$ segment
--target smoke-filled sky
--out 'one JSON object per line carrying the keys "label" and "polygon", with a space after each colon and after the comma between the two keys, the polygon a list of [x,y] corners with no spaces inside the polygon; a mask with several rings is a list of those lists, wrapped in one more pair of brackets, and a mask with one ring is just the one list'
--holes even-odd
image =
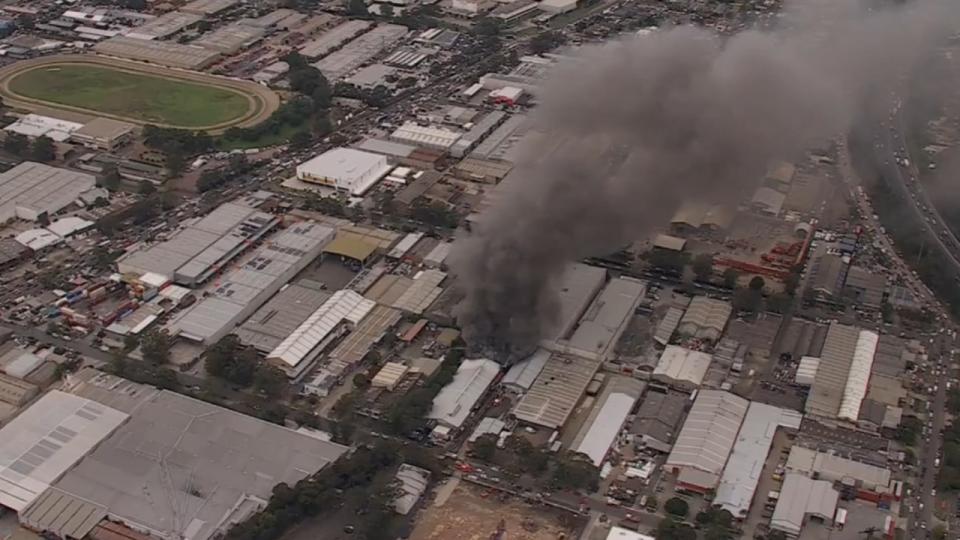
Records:
{"label": "smoke-filled sky", "polygon": [[507,190],[470,236],[460,240],[451,260],[464,297],[457,315],[469,342],[506,361],[529,351],[552,321],[557,302],[550,293],[567,261],[608,253],[665,225],[682,201],[736,202],[752,192],[773,160],[799,158],[804,150],[845,132],[865,93],[891,90],[948,36],[960,29],[960,3],[955,0],[911,0],[901,8],[870,12],[853,8],[854,2],[810,0],[793,4],[783,18],[790,26],[774,32],[747,31],[723,39],[703,29],[681,27],[578,49],[575,59],[560,64],[538,95],[540,104],[532,114],[533,129],[546,135],[534,139],[519,157]]}

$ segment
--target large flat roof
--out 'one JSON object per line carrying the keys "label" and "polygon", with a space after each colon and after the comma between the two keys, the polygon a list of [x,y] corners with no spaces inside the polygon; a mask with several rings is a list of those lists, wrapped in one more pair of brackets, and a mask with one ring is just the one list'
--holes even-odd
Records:
{"label": "large flat roof", "polygon": [[299,48],[299,52],[304,56],[308,58],[319,58],[325,56],[363,32],[370,28],[374,24],[368,21],[354,20],[349,20],[322,34],[318,37],[305,43]]}
{"label": "large flat roof", "polygon": [[264,504],[270,498],[273,487],[281,482],[291,485],[338,459],[348,448],[299,433],[290,429],[169,391],[161,391],[139,404],[124,426],[98,445],[82,462],[56,482],[56,488],[71,495],[106,507],[110,518],[162,538],[206,540]]}
{"label": "large flat roof", "polygon": [[706,473],[718,479],[724,467],[732,449],[749,404],[747,400],[728,392],[717,390],[701,390],[696,398],[666,463],[668,467],[689,467]]}
{"label": "large flat roof", "polygon": [[185,226],[173,234],[168,240],[132,252],[118,259],[118,268],[122,273],[133,272],[141,273],[154,272],[187,285],[194,285],[214,269],[222,267],[246,248],[249,242],[255,241],[279,224],[277,217],[248,206],[234,203],[224,203],[205,216]]}
{"label": "large flat roof", "polygon": [[776,429],[782,427],[798,430],[803,416],[798,412],[758,402],[751,402],[724,470],[713,503],[728,511],[735,517],[744,517],[749,510],[761,477],[763,467],[770,450]]}
{"label": "large flat roof", "polygon": [[673,345],[667,345],[660,358],[658,363],[653,372],[653,376],[664,377],[672,381],[683,383],[688,383],[696,387],[701,384],[713,360],[713,355],[700,351],[696,351]]}
{"label": "large flat roof", "polygon": [[148,22],[127,32],[127,35],[134,39],[139,39],[143,41],[161,38],[174,34],[188,27],[201,21],[204,17],[198,13],[193,13],[181,11],[172,11],[156,17]]}
{"label": "large flat roof", "polygon": [[347,43],[340,49],[330,53],[321,60],[312,65],[317,68],[331,81],[336,81],[343,78],[378,54],[399,41],[407,34],[408,30],[405,26],[390,24],[383,24]]}
{"label": "large flat roof", "polygon": [[833,518],[839,498],[839,494],[832,486],[831,482],[820,480],[814,480],[798,474],[787,473],[780,491],[780,496],[777,502],[771,521],[771,528],[785,532],[794,537],[800,534],[807,515],[813,515],[828,522]]}
{"label": "large flat roof", "polygon": [[559,428],[566,422],[573,409],[579,401],[602,362],[598,359],[591,359],[570,355],[555,355],[550,357],[530,388],[513,409],[512,413],[518,420],[551,428]]}
{"label": "large flat roof", "polygon": [[829,418],[837,417],[840,409],[860,335],[860,329],[856,327],[835,323],[830,325],[822,350],[816,375],[805,405],[805,413]]}
{"label": "large flat roof", "polygon": [[42,494],[46,489],[92,450],[128,418],[126,414],[92,401],[54,389],[42,397],[0,430],[0,504],[19,512],[23,510]]}
{"label": "large flat roof", "polygon": [[200,69],[207,66],[221,56],[220,52],[194,46],[168,41],[156,41],[125,36],[117,36],[100,42],[93,47],[95,51],[105,55],[147,62],[170,67],[189,69]]}
{"label": "large flat roof", "polygon": [[208,296],[187,310],[173,322],[172,327],[187,337],[200,341],[215,340],[261,305],[282,286],[319,255],[322,249],[333,237],[333,229],[316,223],[302,222],[291,226],[269,239],[237,268],[215,283],[215,287]]}
{"label": "large flat roof", "polygon": [[235,332],[244,344],[250,345],[263,352],[269,352],[276,347],[328,299],[332,293],[322,289],[319,283],[305,280],[288,286],[279,292],[244,322]]}
{"label": "large flat roof", "polygon": [[598,468],[604,461],[611,446],[619,434],[634,405],[646,389],[646,384],[635,379],[621,376],[612,376],[580,432],[573,442],[574,450],[588,456]]}
{"label": "large flat roof", "polygon": [[95,177],[89,174],[28,161],[22,163],[0,174],[0,221],[16,218],[34,220],[36,215],[43,213],[54,214],[74,202],[85,191],[95,186]]}
{"label": "large flat roof", "polygon": [[458,369],[453,380],[442,389],[433,400],[433,405],[428,417],[436,420],[440,423],[455,428],[462,426],[472,409],[493,382],[500,370],[500,365],[490,360],[482,359],[464,360]]}
{"label": "large flat roof", "polygon": [[646,293],[647,287],[646,282],[627,277],[621,277],[610,281],[597,297],[579,321],[576,329],[568,342],[570,349],[603,358],[609,357],[620,336],[632,318],[635,309]]}
{"label": "large flat roof", "polygon": [[556,320],[552,328],[545,333],[548,342],[552,342],[558,339],[564,339],[571,335],[580,319],[598,292],[603,286],[606,280],[606,273],[605,269],[578,263],[571,263],[566,266],[564,273],[553,290],[558,302]]}

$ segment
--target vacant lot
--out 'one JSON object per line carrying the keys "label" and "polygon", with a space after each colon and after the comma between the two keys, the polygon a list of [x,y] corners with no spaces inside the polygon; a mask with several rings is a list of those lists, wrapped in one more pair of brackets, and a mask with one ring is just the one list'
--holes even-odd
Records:
{"label": "vacant lot", "polygon": [[255,107],[255,102],[242,92],[217,86],[88,64],[62,64],[39,67],[15,74],[6,85],[12,94],[28,99],[126,118],[141,122],[151,122],[187,128],[198,128],[217,125],[244,117]]}
{"label": "vacant lot", "polygon": [[549,509],[531,506],[515,499],[500,501],[496,492],[488,494],[483,490],[461,483],[441,507],[430,505],[423,509],[410,540],[489,540],[502,521],[505,531],[504,537],[513,540],[555,540],[575,538],[576,525],[568,514],[557,514]]}

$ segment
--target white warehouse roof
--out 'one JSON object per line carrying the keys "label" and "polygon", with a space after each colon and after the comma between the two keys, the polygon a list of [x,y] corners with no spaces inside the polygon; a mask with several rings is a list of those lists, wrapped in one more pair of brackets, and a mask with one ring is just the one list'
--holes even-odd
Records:
{"label": "white warehouse roof", "polygon": [[789,473],[785,477],[771,521],[771,528],[782,531],[795,538],[799,535],[807,515],[814,515],[827,522],[832,519],[839,499],[839,494],[832,486],[831,482],[822,480],[813,480],[801,475]]}
{"label": "white warehouse roof", "polygon": [[761,477],[762,470],[772,445],[774,435],[778,426],[798,430],[803,416],[798,412],[757,402],[751,402],[731,454],[728,460],[712,503],[728,511],[736,518],[746,517]]}
{"label": "white warehouse roof", "polygon": [[617,377],[610,382],[601,402],[593,412],[582,437],[577,436],[579,443],[574,450],[588,456],[594,464],[599,467],[603,462],[610,448],[624,424],[634,405],[645,389],[645,385],[641,382],[633,379],[622,377]]}
{"label": "white warehouse roof", "polygon": [[335,293],[269,354],[267,358],[276,358],[292,368],[299,364],[343,322],[348,321],[356,325],[373,309],[376,303],[351,290],[342,290]]}
{"label": "white warehouse roof", "polygon": [[13,218],[35,221],[42,213],[54,214],[76,201],[80,194],[95,186],[95,177],[88,174],[29,161],[22,163],[0,174],[0,222]]}
{"label": "white warehouse roof", "polygon": [[813,384],[815,379],[818,368],[820,362],[819,358],[811,356],[803,356],[800,361],[797,370],[795,381],[797,384],[809,386]]}
{"label": "white warehouse roof", "polygon": [[862,403],[866,395],[872,367],[879,340],[879,335],[873,331],[861,330],[858,338],[838,413],[838,418],[857,421]]}
{"label": "white warehouse roof", "polygon": [[688,382],[695,386],[700,386],[708,370],[713,358],[710,354],[699,351],[690,350],[680,346],[668,345],[663,352],[656,367],[653,372],[653,376],[662,376],[678,382]]}
{"label": "white warehouse roof", "polygon": [[456,132],[442,128],[434,127],[421,126],[413,122],[406,122],[391,134],[391,138],[398,141],[425,147],[447,150],[455,144],[461,135]]}
{"label": "white warehouse roof", "polygon": [[695,401],[666,462],[668,468],[690,468],[706,473],[706,477],[714,481],[718,481],[734,444],[749,404],[747,400],[728,392],[716,390],[701,390]]}
{"label": "white warehouse roof", "polygon": [[51,117],[34,114],[27,114],[3,129],[6,131],[21,134],[33,138],[45,136],[55,141],[60,142],[68,140],[72,132],[78,130],[84,126],[81,123],[71,122]]}
{"label": "white warehouse roof", "polygon": [[474,407],[492,383],[500,371],[500,365],[490,360],[484,359],[473,360],[464,360],[457,371],[452,382],[443,388],[433,401],[433,405],[428,417],[436,420],[440,423],[451,428],[460,428]]}
{"label": "white warehouse roof", "polygon": [[19,233],[14,237],[16,241],[34,251],[39,251],[51,246],[57,245],[63,241],[62,238],[46,229],[32,229]]}
{"label": "white warehouse roof", "polygon": [[19,512],[28,506],[59,478],[90,452],[128,418],[127,414],[77,396],[54,390],[41,398],[0,430],[0,504]]}
{"label": "white warehouse roof", "polygon": [[297,166],[296,173],[298,179],[308,182],[314,182],[332,186],[356,196],[361,196],[372,187],[389,172],[392,167],[388,164],[385,156],[349,148],[334,148]]}

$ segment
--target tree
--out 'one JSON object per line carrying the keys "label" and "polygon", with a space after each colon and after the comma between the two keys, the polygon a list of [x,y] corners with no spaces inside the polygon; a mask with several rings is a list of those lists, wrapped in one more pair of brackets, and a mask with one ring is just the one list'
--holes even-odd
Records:
{"label": "tree", "polygon": [[728,268],[724,270],[722,276],[724,285],[726,288],[733,289],[736,287],[739,276],[739,272],[733,268]]}
{"label": "tree", "polygon": [[347,9],[348,14],[352,17],[364,18],[369,17],[369,11],[366,2],[363,0],[348,0]]}
{"label": "tree", "polygon": [[713,264],[713,257],[709,254],[700,254],[693,258],[692,268],[697,279],[701,281],[705,281],[709,279],[712,274]]}
{"label": "tree", "polygon": [[150,181],[144,180],[139,183],[138,188],[138,192],[142,195],[147,196],[151,195],[157,191],[156,187]]}
{"label": "tree", "polygon": [[646,507],[652,511],[656,511],[658,504],[658,498],[652,494],[647,496]]}
{"label": "tree", "polygon": [[793,301],[793,297],[786,293],[776,293],[767,298],[766,305],[768,311],[781,314],[785,313],[789,308]]}
{"label": "tree", "polygon": [[283,390],[287,384],[287,376],[281,371],[273,366],[262,364],[256,368],[253,378],[253,385],[255,389],[271,397],[276,397],[282,394]]}
{"label": "tree", "polygon": [[312,141],[312,138],[309,131],[305,130],[299,130],[291,138],[289,143],[291,149],[298,150],[302,150],[309,146]]}
{"label": "tree", "polygon": [[535,36],[530,42],[530,49],[533,54],[538,55],[548,52],[563,44],[566,40],[562,33],[555,31],[546,31]]}
{"label": "tree", "polygon": [[367,374],[363,373],[357,373],[352,379],[354,387],[363,390],[367,389],[371,386],[371,382],[370,378]]}
{"label": "tree", "polygon": [[501,30],[501,25],[498,21],[489,17],[484,17],[477,20],[473,27],[473,32],[478,35],[483,36],[495,36],[499,34]]}
{"label": "tree", "polygon": [[750,280],[749,285],[749,289],[756,291],[762,291],[765,286],[765,280],[759,276],[755,276]]}
{"label": "tree", "polygon": [[4,139],[4,150],[17,156],[25,156],[29,149],[30,145],[28,138],[24,135],[19,133],[8,132]]}
{"label": "tree", "polygon": [[564,458],[560,459],[554,471],[553,480],[554,484],[561,488],[574,489],[583,489],[594,491],[598,485],[599,469],[589,461],[579,456],[573,456],[569,455]]}
{"label": "tree", "polygon": [[56,159],[56,152],[53,140],[45,136],[39,136],[33,142],[30,151],[31,159],[40,162],[49,162]]}
{"label": "tree", "polygon": [[134,334],[129,334],[124,337],[123,344],[123,349],[126,353],[134,350],[140,345],[140,340],[138,336]]}
{"label": "tree", "polygon": [[480,436],[472,443],[471,448],[473,456],[480,460],[488,462],[494,457],[497,448],[498,436],[491,433],[487,433]]}
{"label": "tree", "polygon": [[385,18],[392,19],[395,15],[394,9],[392,5],[387,3],[380,5],[380,15]]}
{"label": "tree", "polygon": [[689,504],[684,500],[677,497],[672,498],[667,500],[664,505],[664,509],[668,514],[682,518],[686,517],[689,511]]}
{"label": "tree", "polygon": [[113,163],[106,164],[101,172],[99,180],[100,185],[110,191],[115,191],[120,187],[121,179],[117,165]]}
{"label": "tree", "polygon": [[947,530],[945,526],[941,524],[937,524],[931,531],[932,537],[933,540],[945,540],[947,536]]}
{"label": "tree", "polygon": [[152,330],[145,333],[142,338],[140,346],[144,360],[154,365],[161,365],[169,361],[170,353],[170,338],[166,331],[162,330]]}
{"label": "tree", "polygon": [[183,154],[179,150],[175,150],[166,153],[165,166],[169,178],[177,178],[181,176],[186,169],[186,160]]}
{"label": "tree", "polygon": [[762,299],[761,291],[750,288],[735,289],[732,300],[732,305],[737,311],[741,311],[753,313],[759,310]]}
{"label": "tree", "polygon": [[677,521],[672,517],[668,516],[663,519],[658,525],[654,535],[657,540],[696,540],[697,536],[696,531],[688,525]]}

